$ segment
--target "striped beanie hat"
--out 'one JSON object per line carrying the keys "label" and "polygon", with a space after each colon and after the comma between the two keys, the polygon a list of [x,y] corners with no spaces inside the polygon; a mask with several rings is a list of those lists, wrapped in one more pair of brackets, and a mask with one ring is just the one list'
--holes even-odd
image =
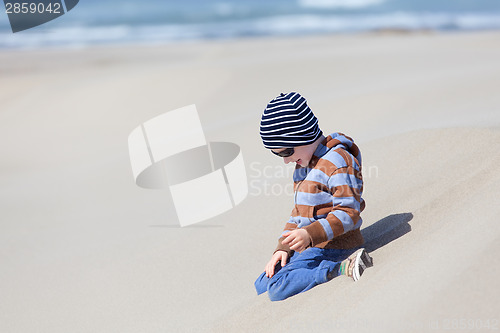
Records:
{"label": "striped beanie hat", "polygon": [[269,102],[262,115],[260,126],[260,134],[264,144],[265,148],[272,149],[278,148],[293,147],[311,144],[321,136],[322,132],[319,128],[317,119],[310,108],[308,107],[306,99],[296,92],[291,92],[286,94],[282,93],[277,97]]}

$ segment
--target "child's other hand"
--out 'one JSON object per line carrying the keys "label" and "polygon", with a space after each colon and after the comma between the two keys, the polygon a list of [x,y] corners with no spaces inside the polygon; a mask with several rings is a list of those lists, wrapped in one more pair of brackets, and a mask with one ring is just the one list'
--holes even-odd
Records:
{"label": "child's other hand", "polygon": [[291,231],[286,232],[283,236],[286,237],[282,242],[282,244],[288,244],[290,248],[295,251],[301,252],[307,248],[311,243],[311,239],[308,232],[304,229],[296,229]]}
{"label": "child's other hand", "polygon": [[281,267],[285,266],[288,258],[288,253],[284,251],[278,250],[273,255],[271,259],[267,264],[265,268],[266,274],[267,277],[270,278],[274,275],[275,271],[275,267],[279,260],[280,262],[281,260]]}

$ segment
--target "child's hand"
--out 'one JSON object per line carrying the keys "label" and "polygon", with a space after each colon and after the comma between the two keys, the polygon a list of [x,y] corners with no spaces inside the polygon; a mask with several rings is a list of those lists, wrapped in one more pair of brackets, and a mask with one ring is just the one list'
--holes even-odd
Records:
{"label": "child's hand", "polygon": [[304,229],[296,229],[291,231],[286,232],[283,236],[286,237],[282,242],[282,244],[288,244],[290,248],[295,251],[301,252],[307,248],[311,243],[311,239],[309,233]]}
{"label": "child's hand", "polygon": [[288,253],[284,251],[278,250],[273,255],[271,259],[267,264],[265,268],[266,274],[267,277],[270,278],[274,275],[275,271],[275,267],[279,260],[280,262],[281,260],[281,265],[282,267],[286,265],[286,262],[288,258]]}

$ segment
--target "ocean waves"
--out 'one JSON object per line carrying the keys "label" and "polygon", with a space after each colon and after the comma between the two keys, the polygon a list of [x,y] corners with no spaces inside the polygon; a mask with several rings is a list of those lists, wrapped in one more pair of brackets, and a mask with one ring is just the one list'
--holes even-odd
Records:
{"label": "ocean waves", "polygon": [[[399,11],[386,13],[348,14],[338,15],[326,14],[295,14],[261,17],[233,20],[226,20],[181,24],[123,24],[97,25],[73,24],[66,26],[59,25],[57,29],[33,29],[20,33],[14,34],[6,29],[0,30],[0,48],[32,48],[64,46],[69,47],[80,47],[99,44],[126,44],[133,43],[160,44],[184,41],[236,38],[254,36],[288,36],[312,34],[360,32],[392,29],[413,31],[422,30],[456,31],[463,30],[485,30],[500,29],[500,13],[445,13],[419,13]],[[219,9],[222,13],[230,11],[232,7],[220,5]]]}
{"label": "ocean waves", "polygon": [[298,0],[299,5],[305,8],[321,8],[321,9],[325,8],[332,9],[339,8],[356,9],[369,7],[379,5],[385,2],[385,0]]}

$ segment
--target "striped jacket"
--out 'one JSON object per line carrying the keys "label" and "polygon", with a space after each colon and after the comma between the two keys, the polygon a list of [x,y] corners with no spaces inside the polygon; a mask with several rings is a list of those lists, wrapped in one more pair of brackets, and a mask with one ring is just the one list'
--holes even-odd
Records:
{"label": "striped jacket", "polygon": [[[348,249],[362,245],[364,241],[359,229],[362,223],[360,215],[366,204],[361,197],[363,189],[363,183],[361,171],[361,155],[359,149],[352,139],[341,133],[333,133],[324,139],[318,146],[307,167],[297,166],[293,175],[295,204],[290,219],[286,224],[282,235],[286,232],[298,228],[303,228],[307,230],[312,240],[311,246],[321,248]],[[282,244],[283,236],[280,236],[276,250],[283,250],[292,253],[288,245]]]}

